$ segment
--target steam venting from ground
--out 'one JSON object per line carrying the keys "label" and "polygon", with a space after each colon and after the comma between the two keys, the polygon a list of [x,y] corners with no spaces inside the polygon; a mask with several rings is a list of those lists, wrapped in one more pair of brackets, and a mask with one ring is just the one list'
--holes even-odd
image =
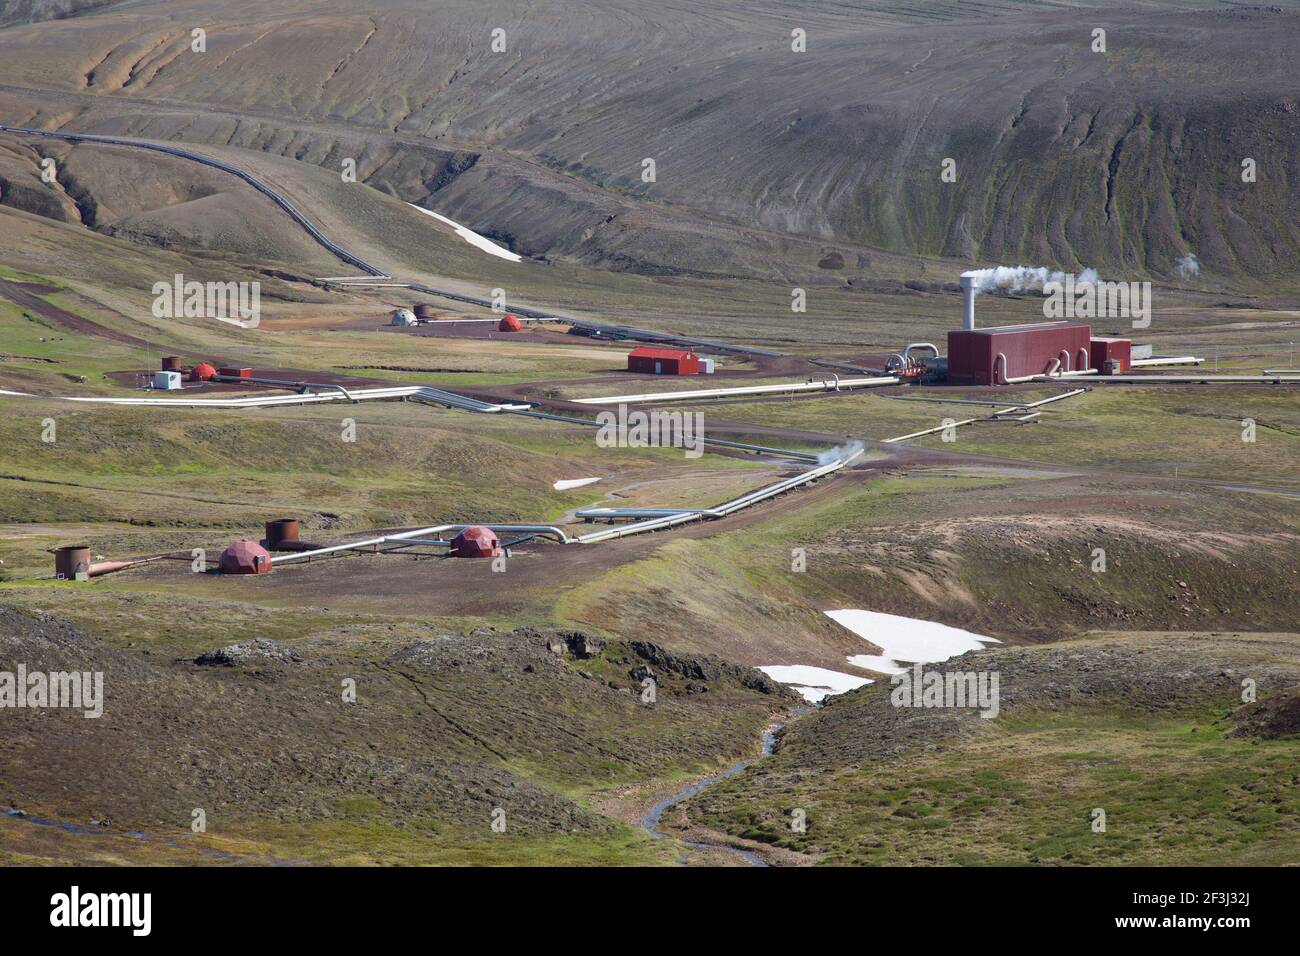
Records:
{"label": "steam venting from ground", "polygon": [[1194,253],[1188,252],[1177,260],[1175,267],[1175,273],[1179,278],[1186,279],[1190,279],[1200,276],[1201,266]]}
{"label": "steam venting from ground", "polygon": [[[1006,266],[1000,265],[995,267],[965,272],[962,277],[972,277],[976,280],[974,288],[976,294],[996,291],[1009,292],[1042,291],[1045,284],[1051,282],[1064,283],[1068,274],[1062,271],[1052,271],[1045,267]],[[1100,280],[1096,269],[1088,268],[1073,277],[1075,288],[1094,285]]]}
{"label": "steam venting from ground", "polygon": [[841,460],[865,449],[864,443],[858,439],[848,443],[834,447],[818,454],[818,465],[828,465]]}

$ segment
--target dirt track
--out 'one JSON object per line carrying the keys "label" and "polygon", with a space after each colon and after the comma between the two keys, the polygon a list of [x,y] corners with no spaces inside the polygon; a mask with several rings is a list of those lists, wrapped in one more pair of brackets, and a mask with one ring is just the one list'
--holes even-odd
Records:
{"label": "dirt track", "polygon": [[67,330],[114,341],[127,345],[163,351],[168,351],[165,347],[138,337],[106,327],[47,302],[39,296],[65,291],[51,286],[0,279],[0,295],[22,308],[29,310]]}

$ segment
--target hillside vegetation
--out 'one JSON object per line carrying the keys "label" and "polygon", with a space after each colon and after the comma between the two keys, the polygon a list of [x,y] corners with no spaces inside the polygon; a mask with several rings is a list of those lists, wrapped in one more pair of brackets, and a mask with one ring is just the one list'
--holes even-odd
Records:
{"label": "hillside vegetation", "polygon": [[[1048,647],[996,650],[964,655],[935,669],[999,672],[1001,714],[984,720],[973,710],[892,707],[887,681],[837,697],[822,711],[791,726],[775,756],[687,804],[688,820],[750,840],[805,852],[830,865],[1284,865],[1293,862],[1300,843],[1300,805],[1295,790],[1300,728],[1293,715],[1300,668],[1295,635],[1219,635],[1101,635]],[[1243,703],[1242,687],[1247,678],[1256,683],[1259,701]],[[792,809],[805,813],[805,832],[790,827]]]}

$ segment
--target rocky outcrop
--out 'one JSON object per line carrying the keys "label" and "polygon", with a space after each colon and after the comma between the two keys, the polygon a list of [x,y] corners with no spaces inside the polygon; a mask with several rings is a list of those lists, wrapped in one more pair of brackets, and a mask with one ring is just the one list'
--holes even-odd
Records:
{"label": "rocky outcrop", "polygon": [[233,667],[246,664],[273,661],[285,663],[300,663],[304,658],[290,646],[282,642],[264,639],[255,639],[249,641],[232,644],[203,654],[195,659],[195,663],[204,666],[220,666]]}

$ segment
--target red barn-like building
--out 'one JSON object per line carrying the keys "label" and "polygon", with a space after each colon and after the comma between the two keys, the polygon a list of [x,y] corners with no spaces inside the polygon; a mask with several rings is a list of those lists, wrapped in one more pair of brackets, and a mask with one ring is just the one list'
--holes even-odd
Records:
{"label": "red barn-like building", "polygon": [[685,350],[651,347],[639,347],[628,353],[628,370],[632,372],[655,374],[682,375],[701,373],[701,360],[692,352]]}
{"label": "red barn-like building", "polygon": [[955,385],[981,385],[1002,384],[1009,380],[1046,373],[1051,369],[1075,371],[1091,367],[1092,342],[1090,326],[1063,322],[1056,322],[952,331],[948,332],[948,382]]}

